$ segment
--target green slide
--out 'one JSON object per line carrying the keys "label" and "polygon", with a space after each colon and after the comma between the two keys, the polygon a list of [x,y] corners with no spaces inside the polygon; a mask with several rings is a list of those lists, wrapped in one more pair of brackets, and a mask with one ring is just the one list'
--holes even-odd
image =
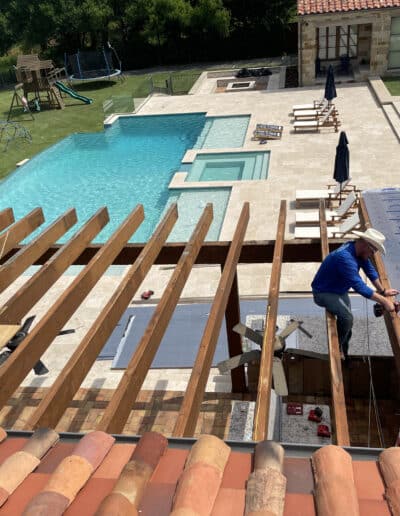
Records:
{"label": "green slide", "polygon": [[72,89],[67,87],[66,85],[59,81],[55,81],[55,86],[61,91],[67,94],[73,98],[74,98],[83,102],[86,104],[90,104],[94,101],[93,100],[86,97],[78,94],[77,92]]}

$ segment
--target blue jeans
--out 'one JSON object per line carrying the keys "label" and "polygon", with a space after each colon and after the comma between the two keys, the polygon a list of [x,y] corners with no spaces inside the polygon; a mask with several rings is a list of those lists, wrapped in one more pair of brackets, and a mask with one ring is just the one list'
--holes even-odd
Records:
{"label": "blue jeans", "polygon": [[317,305],[325,308],[337,318],[337,327],[340,350],[341,349],[347,358],[348,353],[349,343],[352,335],[353,317],[351,310],[351,302],[348,293],[342,294],[341,295],[332,293],[323,293],[313,292],[314,300]]}

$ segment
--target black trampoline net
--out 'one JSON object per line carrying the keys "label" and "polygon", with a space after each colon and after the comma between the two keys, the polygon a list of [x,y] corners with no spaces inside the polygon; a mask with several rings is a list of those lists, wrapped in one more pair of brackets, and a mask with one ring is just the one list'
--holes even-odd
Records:
{"label": "black trampoline net", "polygon": [[74,78],[85,79],[108,76],[114,73],[115,71],[113,64],[112,56],[110,51],[102,50],[100,51],[84,51],[68,56],[68,62],[71,74]]}

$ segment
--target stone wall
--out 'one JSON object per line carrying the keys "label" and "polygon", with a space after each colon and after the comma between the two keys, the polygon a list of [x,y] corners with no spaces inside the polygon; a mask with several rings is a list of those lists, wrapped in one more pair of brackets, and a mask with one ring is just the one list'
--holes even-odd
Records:
{"label": "stone wall", "polygon": [[400,8],[394,9],[371,10],[364,12],[332,13],[324,15],[310,15],[301,17],[299,21],[299,66],[300,86],[313,85],[315,81],[315,60],[317,56],[316,33],[317,27],[348,25],[359,25],[359,37],[358,54],[359,60],[363,59],[370,62],[370,75],[383,75],[387,69],[390,38],[391,18],[400,15]]}

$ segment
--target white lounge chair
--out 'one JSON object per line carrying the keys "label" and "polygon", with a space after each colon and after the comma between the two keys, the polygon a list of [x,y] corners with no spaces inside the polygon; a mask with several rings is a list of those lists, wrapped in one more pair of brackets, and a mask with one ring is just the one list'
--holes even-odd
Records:
{"label": "white lounge chair", "polygon": [[315,100],[311,103],[306,104],[302,104],[294,105],[293,108],[293,112],[297,110],[303,110],[316,109],[320,108],[326,99],[323,98],[319,100]]}
{"label": "white lounge chair", "polygon": [[[343,202],[337,209],[331,210],[326,210],[325,213],[327,223],[337,223],[341,221],[350,211],[354,206],[357,200],[356,193],[353,191],[348,194],[346,198]],[[307,210],[305,211],[296,211],[295,217],[296,225],[314,225],[319,222],[319,210]]]}
{"label": "white lounge chair", "polygon": [[[327,230],[328,238],[341,238],[354,229],[360,224],[359,214],[357,210],[353,215],[343,221],[340,225],[336,226],[327,226]],[[295,238],[320,238],[320,226],[296,226],[295,229]]]}
{"label": "white lounge chair", "polygon": [[314,205],[319,202],[320,199],[324,199],[329,201],[336,200],[339,196],[341,192],[345,195],[350,191],[355,189],[355,187],[349,184],[352,179],[349,179],[342,183],[336,183],[336,185],[325,189],[311,190],[296,190],[296,207],[298,208],[304,205]]}
{"label": "white lounge chair", "polygon": [[337,117],[338,114],[335,108],[332,104],[323,116],[313,120],[296,120],[293,125],[295,132],[298,130],[313,130],[318,131],[322,127],[329,127],[333,126],[336,132],[338,132],[338,126],[341,124]]}
{"label": "white lounge chair", "polygon": [[326,112],[329,108],[330,107],[328,102],[325,98],[324,101],[318,106],[313,108],[307,109],[294,109],[293,111],[293,115],[295,119],[295,120],[305,118],[316,118],[326,113]]}

